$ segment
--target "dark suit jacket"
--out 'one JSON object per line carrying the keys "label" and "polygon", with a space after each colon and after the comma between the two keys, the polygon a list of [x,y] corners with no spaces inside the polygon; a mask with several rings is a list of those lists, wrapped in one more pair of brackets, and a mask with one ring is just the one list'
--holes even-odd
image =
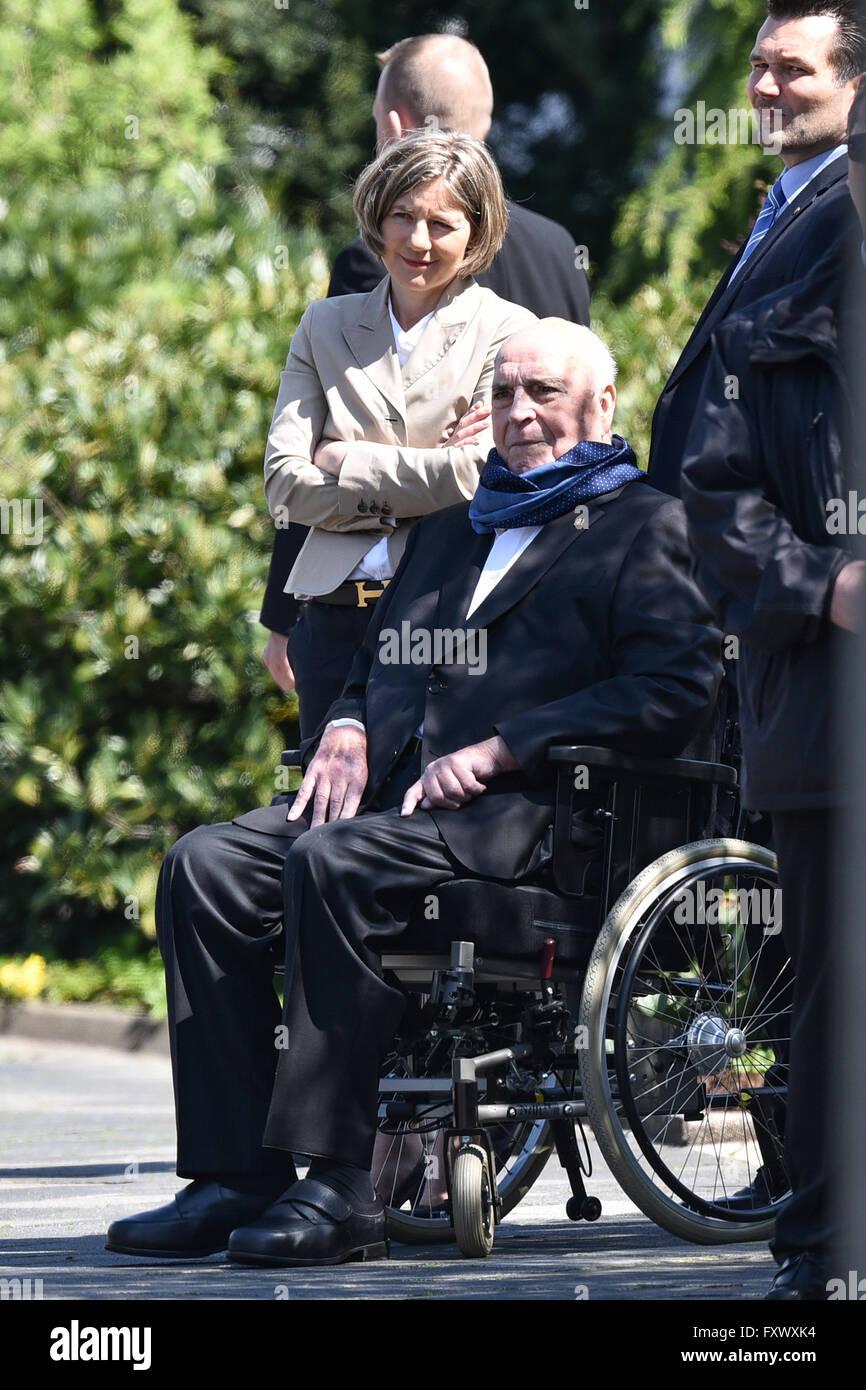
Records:
{"label": "dark suit jacket", "polygon": [[[488,271],[476,277],[478,283],[505,299],[529,309],[538,317],[557,316],[590,326],[590,291],[586,272],[575,265],[576,242],[563,226],[508,201],[509,223],[504,243]],[[283,593],[285,582],[307,535],[306,527],[294,524],[275,533],[267,585],[260,620],[265,627],[287,634],[298,618],[298,606],[292,595]],[[383,265],[357,240],[338,253],[333,268],[327,297],[371,291],[383,278]]]}
{"label": "dark suit jacket", "polygon": [[[864,325],[863,269],[858,256],[855,281],[847,294],[833,261],[825,262],[801,283],[763,299],[715,333],[698,426],[689,445],[683,471],[683,491],[699,581],[729,633],[739,634],[742,643],[736,666],[744,760],[742,800],[749,809],[780,811],[833,806],[842,800],[838,729],[844,666],[857,639],[829,622],[829,607],[838,573],[866,544],[866,540],[828,528],[828,502],[835,497],[849,503],[849,490],[856,487],[855,446],[858,439],[853,383],[864,378],[856,353]],[[732,373],[740,378],[743,388],[738,402],[725,399],[724,380]]]}
{"label": "dark suit jacket", "polygon": [[[520,770],[494,779],[485,793],[459,810],[432,813],[451,852],[462,865],[481,876],[512,880],[538,863],[538,848],[552,820],[555,782],[545,754],[552,744],[586,742],[659,757],[677,754],[708,724],[721,672],[721,636],[691,575],[682,503],[666,498],[640,479],[589,503],[588,526],[576,530],[571,512],[547,524],[469,620],[464,616],[493,539],[473,532],[465,504],[424,517],[411,532],[397,575],[379,604],[340,699],[330,708],[329,718],[356,717],[367,726],[369,775],[364,804],[369,805],[423,719],[423,763],[500,733],[520,765]],[[485,662],[441,659],[435,666],[388,660],[389,634],[456,631],[453,650],[459,655],[459,633],[469,628],[486,633]],[[285,833],[285,806],[271,806],[243,817],[240,822],[272,834]],[[316,742],[312,739],[303,752],[308,761]]]}
{"label": "dark suit jacket", "polygon": [[740,314],[760,298],[803,279],[827,254],[838,256],[839,274],[850,258],[851,247],[861,239],[860,227],[847,190],[847,156],[836,158],[793,199],[731,285],[731,278],[746,245],[732,262],[706,306],[663,391],[654,414],[648,476],[655,487],[677,497],[680,491],[680,476],[690,429],[699,405],[709,359],[710,337],[727,318]]}

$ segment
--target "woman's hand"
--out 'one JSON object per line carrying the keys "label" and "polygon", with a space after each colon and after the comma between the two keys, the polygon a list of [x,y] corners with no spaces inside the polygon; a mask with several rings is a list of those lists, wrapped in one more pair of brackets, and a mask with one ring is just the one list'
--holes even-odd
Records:
{"label": "woman's hand", "polygon": [[[457,423],[447,441],[445,447],[454,448],[468,447],[476,442],[486,429],[491,415],[491,410],[479,402],[468,410]],[[324,473],[339,479],[342,466],[349,446],[342,441],[324,440],[316,446],[313,456],[313,463]]]}
{"label": "woman's hand", "polygon": [[479,401],[467,411],[457,423],[447,441],[447,447],[452,448],[466,447],[476,443],[481,434],[486,430],[492,411]]}
{"label": "woman's hand", "polygon": [[262,655],[262,660],[277,684],[286,693],[292,693],[295,689],[295,677],[287,655],[288,636],[271,631]]}
{"label": "woman's hand", "polygon": [[343,441],[322,441],[316,447],[313,457],[313,462],[321,471],[334,477],[339,478],[342,465],[345,458],[348,446]]}

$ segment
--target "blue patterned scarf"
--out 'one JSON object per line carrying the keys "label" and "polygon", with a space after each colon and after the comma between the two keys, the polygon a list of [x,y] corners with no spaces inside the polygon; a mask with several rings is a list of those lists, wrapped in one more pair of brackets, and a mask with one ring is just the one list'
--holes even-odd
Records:
{"label": "blue patterned scarf", "polygon": [[584,440],[552,463],[541,465],[518,477],[509,470],[495,449],[490,452],[469,510],[470,521],[476,534],[488,534],[499,528],[508,529],[544,523],[566,513],[577,505],[643,476],[631,448],[623,438],[615,435],[610,444]]}

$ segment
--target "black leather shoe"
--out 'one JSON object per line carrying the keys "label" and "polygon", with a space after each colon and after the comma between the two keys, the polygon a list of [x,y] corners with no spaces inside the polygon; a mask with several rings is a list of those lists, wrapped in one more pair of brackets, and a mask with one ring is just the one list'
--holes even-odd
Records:
{"label": "black leather shoe", "polygon": [[232,1231],[260,1215],[274,1202],[273,1192],[263,1195],[249,1195],[227,1188],[212,1180],[197,1179],[176,1194],[170,1203],[162,1207],[113,1222],[109,1228],[105,1248],[116,1253],[168,1258],[209,1255],[225,1249]]}
{"label": "black leather shoe", "polygon": [[360,1207],[353,1207],[341,1196],[321,1181],[307,1178],[296,1183],[256,1221],[233,1232],[228,1245],[229,1259],[241,1263],[271,1266],[302,1266],[333,1265],[352,1260],[370,1260],[388,1257],[388,1244],[386,1239],[384,1205],[379,1198]]}
{"label": "black leather shoe", "polygon": [[785,1259],[780,1265],[771,1287],[764,1300],[775,1301],[828,1301],[828,1277],[826,1271],[814,1256],[807,1252],[796,1256]]}
{"label": "black leather shoe", "polygon": [[754,1181],[749,1185],[740,1189],[726,1198],[717,1198],[714,1204],[735,1211],[753,1211],[770,1205],[774,1199],[770,1187],[765,1166],[761,1166],[757,1171]]}

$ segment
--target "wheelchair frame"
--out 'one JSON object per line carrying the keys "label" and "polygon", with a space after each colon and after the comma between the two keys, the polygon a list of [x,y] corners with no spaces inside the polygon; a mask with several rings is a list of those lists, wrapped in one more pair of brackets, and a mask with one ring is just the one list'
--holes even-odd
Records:
{"label": "wheelchair frame", "polygon": [[[584,1178],[592,1175],[576,1140],[588,1118],[604,1158],[625,1193],[655,1222],[680,1237],[705,1244],[768,1239],[780,1204],[788,1199],[783,1153],[787,1037],[777,1022],[775,1036],[766,1032],[790,1001],[790,966],[775,944],[769,955],[771,979],[754,988],[767,942],[739,921],[741,890],[726,886],[744,879],[776,887],[775,856],[736,837],[703,838],[708,825],[726,822],[738,833],[743,822],[737,799],[737,768],[725,762],[647,758],[591,746],[559,746],[548,751],[558,776],[548,878],[566,917],[579,908],[585,912],[587,857],[574,852],[576,815],[602,828],[594,944],[583,967],[556,961],[557,941],[541,917],[536,959],[509,959],[489,952],[470,925],[447,941],[447,951],[399,949],[382,953],[382,969],[400,984],[411,1004],[380,1080],[380,1135],[387,1152],[374,1157],[374,1181],[385,1201],[391,1238],[410,1242],[456,1242],[467,1257],[484,1257],[492,1250],[495,1226],[526,1194],[555,1148],[572,1190],[565,1214],[573,1221],[601,1216],[601,1202],[587,1193]],[[672,906],[678,895],[719,880],[734,895],[733,913],[726,908],[703,935],[671,930]],[[745,1199],[728,1192],[719,1155],[730,1110],[750,1173],[767,1191]],[[696,1176],[671,1168],[670,1148],[688,1125],[705,1126],[710,1145],[692,1140]],[[704,1148],[712,1148],[718,1162],[714,1179],[697,1176]],[[439,891],[454,894],[479,880],[456,880]],[[749,1150],[761,1157],[760,1172],[752,1174]],[[722,1113],[721,1137],[713,1137],[713,1119]],[[735,725],[726,729],[727,749],[734,749]],[[509,888],[550,897],[546,889]],[[296,763],[296,753],[283,754],[283,763]]]}
{"label": "wheelchair frame", "polygon": [[[577,800],[603,827],[597,938],[584,972],[556,966],[556,939],[546,938],[535,965],[486,954],[469,939],[451,940],[449,955],[398,950],[383,953],[382,964],[410,994],[419,992],[436,1034],[450,1033],[455,1042],[449,1077],[384,1076],[380,1082],[382,1131],[403,1115],[406,1135],[442,1117],[437,1142],[444,1164],[445,1200],[429,1200],[427,1220],[408,1217],[392,1182],[388,1224],[392,1237],[404,1240],[456,1240],[465,1255],[482,1258],[491,1251],[496,1223],[523,1197],[554,1147],[572,1187],[565,1214],[572,1220],[599,1218],[602,1204],[585,1190],[588,1166],[581,1157],[575,1131],[588,1118],[606,1161],[625,1192],[657,1223],[685,1239],[709,1244],[768,1239],[788,1187],[783,1158],[784,1072],[768,1081],[774,1065],[786,1059],[784,1028],[767,1038],[767,1029],[790,997],[790,966],[774,945],[765,1009],[755,1003],[752,977],[767,941],[748,947],[749,929],[734,919],[704,938],[670,932],[671,901],[705,881],[758,881],[775,891],[776,869],[773,853],[735,838],[697,839],[725,802],[722,818],[740,829],[736,768],[725,763],[636,757],[586,745],[550,749],[557,785],[552,845],[552,880],[558,894],[577,903],[583,896],[585,865],[572,849]],[[738,1140],[759,1153],[766,1198],[737,1198],[722,1181],[691,1188],[661,1155],[676,1129],[705,1122],[710,1145],[719,1155],[729,1117]],[[471,1054],[470,1038],[479,1034],[476,991],[491,986],[518,993],[533,984],[520,1041]],[[653,973],[667,980],[669,1017],[655,1016],[671,1032],[674,1009],[688,1006],[689,1017],[661,1045],[640,1046],[627,1030],[646,995],[635,994],[627,1010],[621,1002],[623,973],[630,969],[632,981]],[[647,1099],[660,1082],[636,1094],[631,1063],[676,1054],[685,1059],[666,1078],[665,1109],[649,1108],[662,1133],[654,1140],[646,1123]],[[519,1162],[503,1169],[489,1129],[515,1129]],[[668,954],[680,952],[677,971],[652,966],[653,932]],[[575,991],[581,989],[578,1018],[588,1046],[569,1051]],[[736,979],[723,964],[735,939]],[[589,775],[589,792],[577,795],[577,770]],[[507,1080],[523,1075],[525,1095]],[[549,1095],[550,1078],[559,1075],[559,1088]],[[711,1137],[721,1113],[722,1138]],[[442,891],[460,891],[460,879]]]}

